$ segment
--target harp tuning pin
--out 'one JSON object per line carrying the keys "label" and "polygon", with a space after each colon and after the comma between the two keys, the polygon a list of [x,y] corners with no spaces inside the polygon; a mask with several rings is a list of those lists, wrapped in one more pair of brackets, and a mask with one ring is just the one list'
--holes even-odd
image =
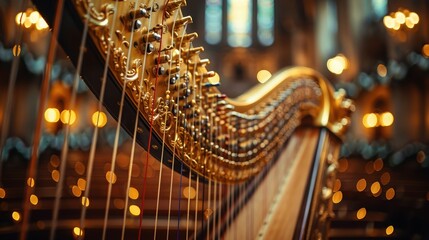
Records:
{"label": "harp tuning pin", "polygon": [[180,101],[187,99],[192,93],[192,90],[189,88],[183,88],[179,90],[173,95],[174,99],[178,99]]}
{"label": "harp tuning pin", "polygon": [[168,1],[168,2],[165,6],[165,14],[168,19],[173,13],[173,12],[181,6],[186,6],[187,4],[186,0],[171,0],[173,1]]}
{"label": "harp tuning pin", "polygon": [[204,48],[202,47],[194,47],[196,48],[183,49],[182,52],[182,57],[185,58],[189,58],[204,51]]}
{"label": "harp tuning pin", "polygon": [[200,59],[200,60],[196,62],[192,62],[191,60],[188,60],[188,65],[192,67],[196,65],[198,67],[203,67],[210,64],[210,60],[208,59]]}
{"label": "harp tuning pin", "polygon": [[185,82],[181,82],[181,83],[175,85],[173,89],[176,90],[186,89],[187,88],[187,84]]}
{"label": "harp tuning pin", "polygon": [[122,18],[121,18],[123,23],[129,31],[134,31],[139,30],[142,26],[142,22],[139,20],[138,19],[130,20]]}
{"label": "harp tuning pin", "polygon": [[[199,73],[197,72],[195,73],[197,77],[205,79],[208,78],[212,78],[216,76],[216,73],[214,71],[210,71],[208,72]],[[215,83],[217,82],[212,82]]]}
{"label": "harp tuning pin", "polygon": [[145,34],[144,34],[142,38],[141,37],[141,41],[142,43],[149,42],[160,41],[161,39],[161,35],[155,32],[150,32]]}
{"label": "harp tuning pin", "polygon": [[136,47],[144,54],[152,54],[150,53],[154,52],[155,48],[153,44],[149,42],[150,43],[144,43],[146,42],[139,43],[135,42],[134,45]]}
{"label": "harp tuning pin", "polygon": [[178,49],[174,49],[173,51],[172,49],[171,55],[171,59],[176,61],[176,62],[180,61],[181,57],[180,59],[180,51]]}
{"label": "harp tuning pin", "polygon": [[163,55],[162,55],[159,57],[155,58],[155,64],[162,64],[168,62],[170,60],[170,56],[166,54]]}
{"label": "harp tuning pin", "polygon": [[192,41],[197,38],[198,38],[198,34],[195,32],[193,33],[188,34],[181,36],[180,36],[176,39],[179,41]]}
{"label": "harp tuning pin", "polygon": [[166,71],[164,67],[160,66],[157,66],[153,68],[153,72],[155,76],[156,75],[161,76],[159,75],[164,75]]}
{"label": "harp tuning pin", "polygon": [[184,17],[175,21],[172,24],[171,22],[171,27],[176,29],[181,27],[189,23],[190,23],[194,22],[192,21],[192,17],[191,16],[188,16]]}
{"label": "harp tuning pin", "polygon": [[150,15],[148,10],[143,8],[140,8],[136,10],[131,10],[126,14],[125,15],[120,17],[121,20],[123,24],[127,27],[129,31],[135,31],[141,28],[142,24],[142,23],[139,19],[144,17],[146,18],[150,17],[148,16]]}
{"label": "harp tuning pin", "polygon": [[213,99],[223,100],[227,98],[228,97],[224,94],[220,94],[216,93],[215,94],[211,94],[207,95],[207,98],[211,99],[215,98]]}
{"label": "harp tuning pin", "polygon": [[169,74],[174,74],[179,72],[180,70],[180,66],[174,66],[170,68],[167,70],[168,75]]}
{"label": "harp tuning pin", "polygon": [[142,18],[142,17],[149,18],[150,14],[150,9],[140,8],[136,10],[130,10],[126,16],[129,19],[127,20],[132,20]]}
{"label": "harp tuning pin", "polygon": [[180,75],[178,74],[174,74],[174,75],[170,77],[169,82],[171,85],[177,84],[175,83],[180,79]]}
{"label": "harp tuning pin", "polygon": [[218,83],[213,83],[207,82],[202,85],[205,87],[211,87],[220,86],[220,85],[219,81]]}

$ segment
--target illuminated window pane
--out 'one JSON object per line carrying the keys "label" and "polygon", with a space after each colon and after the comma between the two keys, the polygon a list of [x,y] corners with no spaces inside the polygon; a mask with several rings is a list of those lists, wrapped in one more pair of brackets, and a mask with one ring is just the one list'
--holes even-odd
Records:
{"label": "illuminated window pane", "polygon": [[387,11],[388,0],[372,0],[372,8],[374,12],[374,13],[378,19],[386,15]]}
{"label": "illuminated window pane", "polygon": [[274,4],[273,0],[258,0],[257,3],[257,15],[258,35],[258,39],[262,45],[267,46],[273,44],[274,38],[273,27],[274,29]]}
{"label": "illuminated window pane", "polygon": [[232,47],[249,47],[252,43],[251,33],[252,27],[252,0],[228,0],[227,9],[228,13],[227,18],[228,19],[227,23],[228,39],[227,37],[228,44]]}
{"label": "illuminated window pane", "polygon": [[205,37],[206,41],[210,44],[217,44],[221,41],[222,37],[222,0],[206,0],[205,19]]}

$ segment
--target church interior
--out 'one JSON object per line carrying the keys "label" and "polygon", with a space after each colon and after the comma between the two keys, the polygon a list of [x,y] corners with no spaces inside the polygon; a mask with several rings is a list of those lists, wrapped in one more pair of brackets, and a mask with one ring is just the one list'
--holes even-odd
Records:
{"label": "church interior", "polygon": [[[0,239],[311,239],[429,239],[429,1],[422,0],[133,0],[1,0],[0,8]],[[323,118],[325,100],[331,104],[327,123]],[[279,78],[288,78],[289,83],[273,85]],[[109,23],[123,29],[110,32]]]}

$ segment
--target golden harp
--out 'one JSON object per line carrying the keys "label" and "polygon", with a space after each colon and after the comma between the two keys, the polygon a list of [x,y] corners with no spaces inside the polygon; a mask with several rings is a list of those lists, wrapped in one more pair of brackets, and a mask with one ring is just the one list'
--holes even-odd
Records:
{"label": "golden harp", "polygon": [[[10,202],[19,199],[18,204],[9,203],[6,212],[20,214],[19,220],[0,228],[0,235],[12,239],[91,239],[173,239],[263,239],[322,239],[327,237],[327,229],[331,211],[331,198],[341,138],[349,123],[349,114],[353,107],[342,91],[335,92],[326,80],[314,70],[302,67],[288,68],[274,75],[269,82],[255,88],[235,99],[228,98],[217,90],[213,72],[207,70],[210,61],[199,57],[202,47],[195,47],[191,43],[199,34],[186,32],[187,25],[192,23],[192,17],[182,15],[180,9],[187,4],[186,0],[103,1],[98,0],[33,0],[35,5],[52,28],[53,43],[49,54],[54,52],[56,38],[78,70],[76,79],[81,76],[100,101],[132,138],[130,158],[125,170],[115,169],[117,144],[112,157],[109,174],[104,178],[99,162],[95,161],[95,147],[90,149],[90,157],[84,160],[87,169],[78,196],[71,194],[72,188],[63,181],[68,175],[67,139],[58,166],[58,178],[54,181],[45,181],[36,146],[33,150],[27,175],[22,181],[25,186],[24,195],[17,196],[22,186],[13,188],[4,180],[1,188],[7,193],[1,201]],[[156,164],[156,177],[132,176],[134,163],[146,171],[150,165]],[[135,156],[136,142],[146,150],[142,156]],[[42,100],[48,85],[42,84]],[[50,62],[48,57],[46,74],[49,75]],[[161,163],[152,163],[155,158]],[[34,205],[34,195],[38,201]]]}

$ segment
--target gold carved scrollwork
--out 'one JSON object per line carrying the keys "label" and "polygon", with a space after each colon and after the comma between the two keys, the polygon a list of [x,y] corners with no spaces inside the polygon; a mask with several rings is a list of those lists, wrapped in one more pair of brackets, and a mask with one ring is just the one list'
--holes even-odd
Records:
{"label": "gold carved scrollwork", "polygon": [[169,111],[169,107],[162,98],[158,100],[162,103],[159,103],[158,105],[159,113],[157,114],[156,121],[158,125],[161,132],[169,132],[172,128],[174,122],[174,118],[173,114]]}
{"label": "gold carved scrollwork", "polygon": [[[146,19],[144,15],[140,20],[144,27],[133,32],[129,30],[123,32],[123,22],[119,21],[115,27],[108,24],[114,11],[121,11],[118,16],[126,16],[136,3],[132,2],[119,3],[118,9],[113,9],[113,4],[95,4],[88,0],[73,0],[83,21],[89,22],[90,35],[105,58],[109,55],[109,68],[118,83],[126,87],[126,92],[147,122],[153,124],[154,133],[163,140],[170,151],[195,172],[205,177],[222,182],[239,182],[255,176],[272,158],[298,125],[302,117],[309,115],[314,118],[314,125],[327,127],[336,134],[344,132],[349,122],[348,114],[354,106],[341,92],[335,93],[328,83],[317,73],[310,69],[300,67],[284,70],[259,88],[252,90],[236,99],[223,98],[215,88],[201,88],[200,93],[196,94],[200,84],[206,83],[205,75],[209,76],[202,60],[194,73],[202,78],[196,80],[190,71],[197,65],[189,63],[201,61],[196,54],[186,62],[180,49],[186,49],[189,43],[185,41],[178,44],[171,41],[179,39],[177,29],[170,28],[173,19],[168,19],[164,22],[159,21],[164,8],[169,16],[187,3],[182,0],[175,0],[164,6],[156,4],[152,7],[143,4],[138,6],[150,13],[153,20]],[[142,51],[139,44],[143,44],[141,34],[146,34],[148,30],[158,32],[164,35],[162,39],[152,38],[150,52]],[[137,38],[131,41],[131,34],[136,34]],[[170,79],[174,80],[174,86],[170,86]],[[166,69],[159,71],[162,63]],[[229,139],[223,137],[228,131]],[[196,86],[187,86],[190,82]],[[178,76],[171,78],[172,73]],[[170,62],[169,68],[165,65]]]}
{"label": "gold carved scrollwork", "polygon": [[184,149],[185,145],[185,140],[184,142],[185,134],[185,129],[183,127],[179,127],[175,132],[173,141],[172,142],[173,148],[174,146],[177,150],[181,150],[180,151],[179,153],[183,152],[182,150]]}
{"label": "gold carved scrollwork", "polygon": [[[136,59],[132,61],[131,67],[128,68],[128,70],[125,66],[126,71],[125,71],[126,73],[124,77],[124,80],[127,81],[134,81],[138,79],[139,75],[139,70],[142,66],[142,64],[141,59]],[[127,58],[124,55],[123,57],[125,60],[125,62]]]}
{"label": "gold carved scrollwork", "polygon": [[88,17],[89,22],[97,26],[107,26],[108,22],[108,17],[113,14],[115,10],[113,4],[103,4],[100,9],[101,10],[97,10],[93,3],[89,0],[77,0],[76,3],[78,11],[80,11],[81,15],[81,16]]}

